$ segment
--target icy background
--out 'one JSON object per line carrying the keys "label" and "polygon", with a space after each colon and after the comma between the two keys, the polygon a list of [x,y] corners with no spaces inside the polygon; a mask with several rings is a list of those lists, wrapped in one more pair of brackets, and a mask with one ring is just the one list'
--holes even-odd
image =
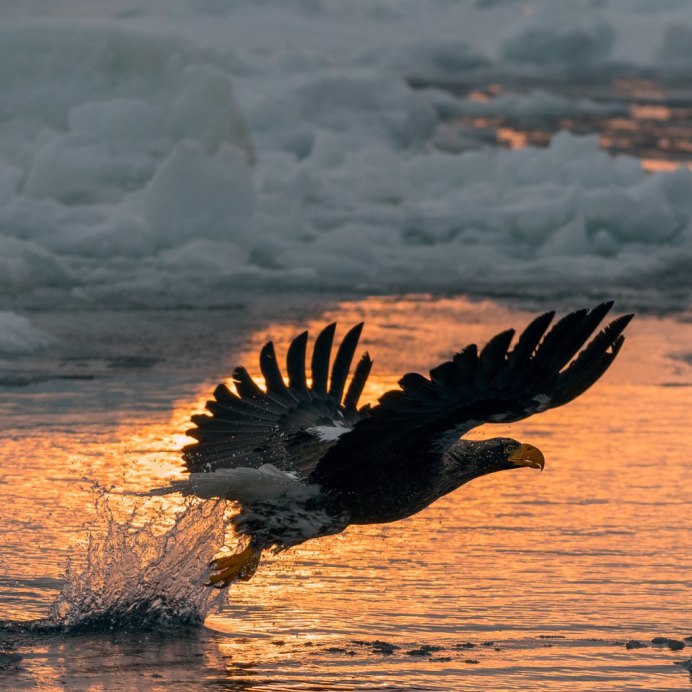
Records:
{"label": "icy background", "polygon": [[[172,2],[55,2],[4,0],[0,9],[0,304],[5,310],[72,305],[170,306],[227,304],[236,290],[288,288],[362,292],[429,291],[471,292],[483,295],[622,295],[628,303],[664,306],[689,299],[692,270],[692,175],[688,169],[647,173],[636,156],[612,156],[599,148],[598,137],[557,133],[546,148],[502,149],[444,129],[455,117],[508,115],[523,120],[559,115],[618,115],[624,106],[608,98],[607,87],[620,76],[683,81],[692,64],[692,4],[687,0],[533,0],[426,0],[191,0]],[[0,351],[30,350],[44,339],[10,315],[0,313]],[[495,83],[533,85],[489,100],[468,98],[473,87]],[[550,92],[541,85],[591,84],[597,100]]]}
{"label": "icy background", "polygon": [[[689,463],[679,435],[689,421],[692,266],[692,1],[680,0],[0,0],[0,508],[0,677],[16,687],[152,689],[160,684],[287,684],[313,688],[332,675],[372,686],[373,675],[429,688],[454,689],[461,669],[469,687],[547,687],[690,689],[687,671],[672,662],[688,656],[652,647],[630,653],[624,639],[687,635],[689,520],[684,521]],[[184,514],[178,531],[158,533],[142,514],[101,512],[93,493],[109,489],[113,511],[129,508],[117,488],[146,491],[180,469],[182,434],[215,385],[241,363],[254,367],[258,346],[276,335],[280,354],[295,333],[338,319],[342,328],[366,318],[381,391],[408,369],[425,370],[467,342],[479,341],[544,309],[568,309],[616,298],[616,310],[638,312],[615,370],[559,422],[527,423],[526,432],[546,440],[555,471],[467,498],[412,519],[411,528],[383,528],[290,552],[285,566],[266,567],[203,629],[159,638],[137,630],[151,611],[197,622],[209,607],[209,592],[194,586],[217,535],[215,515]],[[62,588],[53,616],[77,628],[95,616],[135,627],[131,632],[8,643],[15,621],[44,616]],[[343,647],[378,637],[400,642],[398,655],[364,647],[346,659]],[[91,541],[65,572],[67,554],[104,521],[106,542]],[[407,653],[430,643],[445,646],[452,661]],[[614,453],[614,466],[592,463]]]}

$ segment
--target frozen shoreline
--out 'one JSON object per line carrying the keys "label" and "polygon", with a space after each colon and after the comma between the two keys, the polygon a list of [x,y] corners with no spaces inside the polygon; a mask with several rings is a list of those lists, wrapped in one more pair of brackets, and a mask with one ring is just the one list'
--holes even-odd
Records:
{"label": "frozen shoreline", "polygon": [[506,96],[484,103],[411,86],[410,80],[548,79],[561,84],[574,78],[600,80],[631,72],[675,78],[685,64],[685,47],[692,36],[692,8],[671,0],[655,12],[644,3],[607,2],[595,13],[586,2],[560,10],[538,1],[524,17],[511,2],[435,3],[435,12],[375,0],[344,6],[327,1],[293,4],[181,2],[165,13],[156,3],[118,16],[95,4],[81,17],[79,3],[67,3],[51,17],[16,2],[1,28],[3,103],[0,107],[0,284],[2,309],[114,306],[212,306],[227,303],[234,291],[306,290],[339,293],[451,292],[495,296],[615,296],[633,307],[663,308],[688,303],[692,286],[692,174],[687,170],[646,174],[634,157],[605,155],[595,138],[558,134],[547,149],[500,150],[485,147],[451,155],[430,147],[441,121],[453,114],[509,112],[526,119],[553,113],[618,112],[618,104],[544,95]]}

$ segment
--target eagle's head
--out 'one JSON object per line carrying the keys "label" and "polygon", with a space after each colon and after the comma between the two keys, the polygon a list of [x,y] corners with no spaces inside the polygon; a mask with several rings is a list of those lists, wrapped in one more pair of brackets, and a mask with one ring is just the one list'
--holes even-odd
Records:
{"label": "eagle's head", "polygon": [[540,450],[533,445],[522,443],[510,438],[494,438],[489,440],[479,441],[460,440],[448,449],[447,474],[457,482],[457,486],[481,476],[499,471],[525,467],[535,468],[543,470],[545,463],[544,457]]}

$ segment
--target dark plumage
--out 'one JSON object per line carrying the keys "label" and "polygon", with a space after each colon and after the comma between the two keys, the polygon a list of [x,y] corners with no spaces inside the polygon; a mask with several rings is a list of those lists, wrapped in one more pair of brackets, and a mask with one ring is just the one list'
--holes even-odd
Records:
{"label": "dark plumage", "polygon": [[330,369],[335,324],[328,325],[316,338],[311,361],[311,385],[306,376],[307,332],[300,334],[290,345],[287,356],[288,385],[284,382],[271,341],[260,352],[260,365],[267,391],[262,391],[242,367],[233,372],[237,394],[220,384],[207,406],[208,413],[193,417],[194,428],[187,433],[198,441],[186,447],[183,455],[190,478],[156,492],[180,491],[205,497],[224,497],[241,502],[241,511],[234,520],[237,530],[249,537],[247,547],[239,554],[216,560],[212,583],[223,586],[238,578],[250,578],[264,548],[282,550],[314,537],[342,531],[348,524],[390,522],[412,515],[463,484],[485,474],[526,466],[543,469],[543,456],[535,447],[503,437],[476,443],[458,438],[482,423],[510,423],[571,401],[593,384],[613,362],[624,341],[623,331],[633,315],[618,317],[590,338],[613,305],[608,303],[570,313],[550,327],[555,313],[545,313],[532,321],[511,347],[515,332],[510,329],[492,338],[481,351],[471,344],[425,376],[410,372],[399,381],[400,389],[385,393],[374,407],[357,405],[372,365],[367,353],[359,360],[349,383],[348,376],[363,325],[354,326],[343,338]]}

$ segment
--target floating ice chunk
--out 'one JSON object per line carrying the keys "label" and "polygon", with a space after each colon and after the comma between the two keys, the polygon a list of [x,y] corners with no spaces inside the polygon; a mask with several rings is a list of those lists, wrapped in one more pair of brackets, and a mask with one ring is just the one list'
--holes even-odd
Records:
{"label": "floating ice chunk", "polygon": [[594,251],[593,245],[588,236],[585,221],[583,214],[578,214],[568,222],[561,226],[548,237],[543,242],[539,250],[540,256],[563,255],[569,256],[586,255],[591,255]]}
{"label": "floating ice chunk", "polygon": [[[620,241],[658,244],[670,239],[680,231],[682,226],[679,216],[675,213],[661,189],[667,176],[652,176],[629,188],[619,189],[601,189],[589,190],[585,195],[585,204],[588,224],[590,228],[607,229],[614,238]],[[688,187],[692,187],[692,178]]]}
{"label": "floating ice chunk", "polygon": [[167,128],[176,140],[188,138],[193,139],[204,145],[209,153],[214,153],[225,143],[233,145],[246,153],[249,162],[254,162],[255,158],[254,148],[246,122],[237,105],[233,96],[231,84],[227,74],[220,70],[206,65],[194,65],[186,68],[183,73],[184,89],[173,103],[167,118]]}
{"label": "floating ice chunk", "polygon": [[595,65],[603,65],[609,56],[615,42],[616,32],[603,16],[595,13],[575,13],[555,11],[546,13],[538,13],[528,19],[526,24],[503,43],[501,54],[503,59],[512,62],[544,66],[568,66],[575,69],[588,69]]}
{"label": "floating ice chunk", "polygon": [[[37,154],[29,174],[27,192],[40,196],[50,196],[68,203],[87,203],[105,201],[118,201],[129,192],[140,189],[153,175],[157,165],[172,148],[173,142],[163,128],[165,108],[138,98],[120,98],[111,100],[83,103],[70,109],[68,115],[69,133],[52,140]],[[36,190],[37,179],[47,184],[48,190]],[[48,165],[49,171],[41,170],[41,165]],[[51,193],[51,186],[59,192]]]}
{"label": "floating ice chunk", "polygon": [[165,266],[176,270],[193,274],[198,273],[221,275],[228,273],[243,267],[247,263],[248,255],[247,251],[235,244],[204,239],[193,239],[183,245],[160,252],[160,258]]}
{"label": "floating ice chunk", "polygon": [[0,234],[0,287],[10,292],[34,289],[35,285],[62,286],[73,283],[73,278],[65,262],[50,251],[31,241],[25,241]]}
{"label": "floating ice chunk", "polygon": [[0,205],[7,204],[16,194],[23,176],[21,170],[5,163],[0,160]]}
{"label": "floating ice chunk", "polygon": [[688,68],[692,63],[692,24],[676,23],[667,26],[663,36],[662,44],[659,50],[658,58],[670,67],[676,68]]}
{"label": "floating ice chunk", "polygon": [[315,128],[334,132],[360,134],[361,138],[375,138],[402,147],[419,146],[430,136],[437,122],[435,111],[426,98],[409,87],[401,79],[363,70],[359,72],[331,73],[318,76],[297,87],[291,87],[260,102],[251,112],[251,121],[258,131],[258,135],[271,143],[274,147],[291,149],[302,157],[308,153],[310,134]]}
{"label": "floating ice chunk", "polygon": [[226,144],[216,154],[210,155],[196,142],[187,140],[178,144],[170,155],[161,165],[144,191],[144,212],[159,247],[163,248],[176,246],[196,238],[236,242],[244,246],[252,241],[254,229],[253,221],[255,198],[251,171],[248,166],[244,153]]}
{"label": "floating ice chunk", "polygon": [[153,143],[158,143],[162,139],[161,128],[163,116],[162,110],[156,106],[141,99],[129,98],[119,98],[111,100],[84,103],[70,109],[68,115],[68,123],[71,131],[92,135],[101,139],[112,146],[143,147],[151,151]]}
{"label": "floating ice chunk", "polygon": [[0,354],[16,354],[31,353],[52,343],[54,339],[46,332],[33,326],[28,318],[8,311],[0,311]]}
{"label": "floating ice chunk", "polygon": [[[618,107],[543,93],[507,94],[481,104],[406,83],[407,77],[466,82],[488,78],[507,83],[516,72],[557,80],[579,68],[589,78],[625,62],[672,68],[685,57],[692,7],[686,0],[611,0],[607,2],[536,0],[527,5],[510,1],[403,3],[375,0],[341,3],[328,0],[236,2],[211,17],[205,0],[188,0],[175,16],[152,13],[116,19],[105,3],[90,3],[90,12],[108,14],[110,24],[33,21],[0,25],[0,284],[6,293],[79,285],[79,296],[122,296],[148,303],[148,291],[181,301],[193,290],[198,301],[215,300],[211,286],[248,284],[419,290],[441,289],[513,292],[541,281],[547,286],[626,287],[650,284],[688,290],[692,259],[692,177],[688,171],[647,174],[635,158],[601,152],[597,139],[558,134],[547,148],[517,151],[477,150],[453,156],[436,150],[434,137],[441,117],[480,113],[525,119],[617,111]],[[258,156],[251,170],[247,160],[252,148],[238,104],[243,107]],[[156,23],[155,35],[143,30]]]}
{"label": "floating ice chunk", "polygon": [[38,152],[31,165],[24,188],[26,194],[40,198],[50,198],[69,205],[80,205],[119,201],[126,192],[140,188],[152,175],[155,163],[140,151],[124,146],[115,146],[97,135],[82,133],[70,133],[51,140]]}
{"label": "floating ice chunk", "polygon": [[558,229],[562,229],[563,237],[567,232],[570,236],[576,229],[568,224],[575,217],[579,204],[579,195],[575,186],[563,187],[549,182],[545,182],[540,185],[522,186],[521,191],[521,198],[504,206],[503,213],[505,223],[511,235],[524,242],[536,245],[553,236]]}
{"label": "floating ice chunk", "polygon": [[326,204],[351,207],[354,199],[389,205],[401,204],[411,191],[400,167],[400,155],[388,147],[378,144],[366,143],[346,135],[337,135],[327,132],[320,132],[316,139],[310,159],[310,167],[319,171],[320,175],[314,177],[312,185],[319,186],[320,201]]}
{"label": "floating ice chunk", "polygon": [[381,64],[413,81],[432,82],[439,84],[444,82],[459,83],[469,72],[489,65],[489,60],[466,41],[456,38],[438,38],[419,40],[411,44],[405,44],[389,50],[380,59]]}
{"label": "floating ice chunk", "polygon": [[[505,93],[485,101],[467,99],[456,102],[456,115],[468,117],[494,117],[503,116],[516,120],[526,122],[557,118],[575,117],[584,115],[603,116],[623,115],[628,112],[626,106],[618,103],[601,103],[582,98],[569,98],[538,89],[525,94]],[[453,110],[450,103],[448,110]]]}
{"label": "floating ice chunk", "polygon": [[619,243],[609,231],[605,228],[600,228],[592,234],[592,246],[596,253],[605,257],[612,257],[617,254],[619,247]]}
{"label": "floating ice chunk", "polygon": [[3,86],[3,98],[0,104],[0,116],[15,116],[36,119],[57,129],[64,129],[68,111],[76,104],[132,95],[149,87],[151,95],[159,95],[176,57],[185,54],[186,48],[181,39],[165,33],[150,34],[109,26],[62,22],[13,23],[5,20],[0,27],[0,82]]}
{"label": "floating ice chunk", "polygon": [[140,215],[122,206],[113,210],[101,220],[92,225],[67,228],[51,244],[63,253],[106,260],[113,258],[143,258],[151,256],[157,250],[153,231]]}

